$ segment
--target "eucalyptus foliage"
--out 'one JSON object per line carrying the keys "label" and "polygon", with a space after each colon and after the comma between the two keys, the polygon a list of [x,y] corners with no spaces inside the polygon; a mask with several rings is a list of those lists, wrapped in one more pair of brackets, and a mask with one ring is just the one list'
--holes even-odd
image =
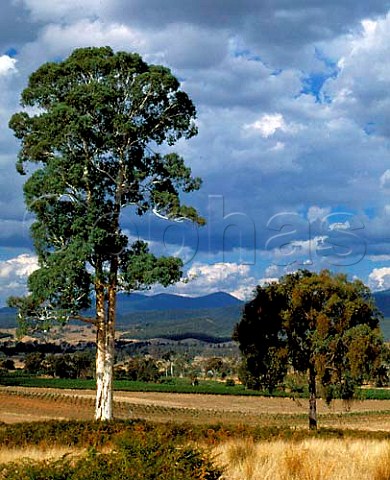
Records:
{"label": "eucalyptus foliage", "polygon": [[335,398],[351,399],[354,393],[355,387],[370,379],[380,369],[384,347],[379,325],[381,315],[376,307],[368,287],[358,280],[350,281],[342,274],[333,274],[326,270],[316,273],[303,270],[282,277],[279,282],[257,287],[255,298],[246,304],[241,321],[236,325],[234,337],[239,343],[244,359],[244,370],[249,380],[261,387],[272,389],[283,379],[289,368],[308,375],[307,379],[310,398],[309,425],[315,429],[317,423],[316,408],[317,384],[321,387],[323,394],[328,402]]}
{"label": "eucalyptus foliage", "polygon": [[[112,356],[116,300],[116,292],[146,289],[156,282],[166,286],[181,279],[182,261],[177,257],[157,257],[150,252],[147,243],[141,240],[130,242],[122,221],[123,216],[142,216],[149,212],[169,220],[189,220],[199,224],[205,223],[195,209],[181,203],[181,194],[198,190],[202,181],[192,176],[182,157],[168,149],[181,138],[188,139],[198,133],[194,121],[196,115],[195,106],[167,67],[146,64],[138,54],[114,51],[110,47],[77,49],[64,61],[46,63],[30,76],[28,85],[21,95],[22,111],[13,115],[9,123],[21,145],[17,165],[18,172],[28,177],[24,185],[26,208],[35,216],[31,232],[40,267],[29,277],[27,297],[9,299],[9,304],[18,308],[21,327],[46,330],[55,321],[65,322],[73,318],[96,324],[99,344]],[[84,313],[95,301],[96,317],[88,318]]]}

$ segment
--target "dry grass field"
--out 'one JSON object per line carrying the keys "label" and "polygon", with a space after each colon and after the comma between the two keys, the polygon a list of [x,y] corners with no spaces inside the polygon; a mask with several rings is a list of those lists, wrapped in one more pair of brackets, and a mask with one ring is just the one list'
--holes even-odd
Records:
{"label": "dry grass field", "polygon": [[[329,407],[319,401],[319,426],[361,431],[356,438],[348,436],[341,438],[310,438],[295,440],[275,439],[256,441],[252,438],[227,438],[208,446],[216,464],[225,466],[224,480],[390,480],[390,440],[369,437],[373,431],[390,431],[390,400],[367,400],[347,404],[337,401]],[[287,427],[300,431],[307,427],[307,400],[294,401],[286,398],[241,397],[219,395],[116,392],[115,399],[116,416],[120,418],[140,418],[160,422],[170,421],[203,424],[248,425],[270,427]],[[94,391],[84,391],[12,387],[0,387],[0,422],[10,423],[54,419],[92,419],[94,408]],[[43,448],[33,447],[24,449],[0,448],[0,465],[26,457],[38,460],[85,455],[86,449],[47,446]]]}
{"label": "dry grass field", "polygon": [[[377,480],[390,480],[390,442],[383,440],[341,439],[316,439],[310,438],[299,442],[290,442],[283,440],[279,440],[255,442],[251,439],[243,440],[235,439],[219,443],[211,448],[210,452],[216,464],[224,468],[223,480]],[[27,459],[38,462],[56,460],[62,457],[77,458],[86,455],[86,449],[55,446],[57,447],[14,449],[4,448],[0,449],[0,465]]]}
{"label": "dry grass field", "polygon": [[224,479],[229,480],[362,480],[390,480],[390,441],[351,439],[315,439],[311,438],[300,442],[275,441],[255,443],[251,440],[235,440],[218,445],[213,452],[219,464],[227,466]]}

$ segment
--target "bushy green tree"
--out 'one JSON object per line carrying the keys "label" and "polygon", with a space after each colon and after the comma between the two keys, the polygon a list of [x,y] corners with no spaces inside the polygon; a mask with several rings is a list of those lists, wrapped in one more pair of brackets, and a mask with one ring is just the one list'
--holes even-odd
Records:
{"label": "bushy green tree", "polygon": [[352,397],[356,387],[375,375],[382,363],[383,341],[379,327],[380,314],[375,305],[369,289],[360,280],[350,281],[342,274],[333,274],[326,270],[316,273],[303,270],[282,277],[279,282],[257,288],[256,298],[246,305],[243,316],[235,331],[235,338],[239,343],[249,377],[257,379],[260,385],[264,384],[264,379],[275,374],[279,380],[289,364],[298,372],[307,373],[307,382],[309,390],[309,428],[317,428],[316,400],[317,396],[317,384],[321,385],[328,401],[335,397],[347,399]]}
{"label": "bushy green tree", "polygon": [[282,326],[283,320],[280,313],[286,306],[286,299],[282,292],[277,284],[271,284],[266,287],[257,286],[255,298],[245,305],[241,321],[236,325],[233,336],[234,340],[238,341],[243,358],[239,374],[240,378],[249,388],[260,389],[266,389],[272,392],[283,379],[287,371],[287,351],[286,340]]}
{"label": "bushy green tree", "polygon": [[13,360],[9,358],[6,358],[6,359],[0,362],[0,369],[11,370],[15,370],[15,364]]}
{"label": "bushy green tree", "polygon": [[50,354],[46,355],[43,363],[46,374],[61,378],[93,378],[93,358],[89,352],[74,352],[76,353],[54,354]]}
{"label": "bushy green tree", "polygon": [[24,370],[25,370],[29,373],[36,374],[43,373],[45,369],[43,364],[45,357],[43,353],[39,352],[31,352],[26,355],[24,361]]}
{"label": "bushy green tree", "polygon": [[[20,174],[26,174],[28,165],[34,165],[24,186],[25,201],[28,209],[36,217],[31,230],[40,268],[30,275],[28,282],[29,293],[26,297],[10,299],[9,304],[18,308],[22,328],[48,329],[53,321],[65,322],[72,318],[95,324],[97,335],[96,377],[97,381],[96,419],[106,420],[112,418],[112,381],[117,291],[138,291],[157,282],[165,286],[180,280],[182,263],[178,258],[153,256],[146,243],[140,240],[131,243],[121,220],[124,214],[141,216],[149,212],[166,219],[179,220],[188,219],[199,224],[205,223],[194,208],[182,204],[180,194],[197,190],[201,185],[200,179],[191,177],[191,172],[179,155],[167,151],[178,139],[191,137],[197,133],[194,123],[195,107],[185,92],[181,91],[178,81],[166,67],[145,64],[139,55],[125,52],[114,53],[110,47],[77,49],[64,61],[46,63],[30,76],[27,88],[22,92],[21,103],[25,109],[11,118],[10,126],[21,143],[17,167]],[[82,313],[95,302],[96,316],[90,319]],[[163,154],[155,151],[164,143]]]}
{"label": "bushy green tree", "polygon": [[161,374],[156,363],[152,358],[140,357],[136,357],[129,359],[125,366],[126,378],[135,381],[152,382],[156,382],[161,376]]}

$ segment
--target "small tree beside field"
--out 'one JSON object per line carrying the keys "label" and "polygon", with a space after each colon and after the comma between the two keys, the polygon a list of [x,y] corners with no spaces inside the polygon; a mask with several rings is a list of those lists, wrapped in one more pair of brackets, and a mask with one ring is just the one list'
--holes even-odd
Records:
{"label": "small tree beside field", "polygon": [[239,343],[243,358],[247,382],[252,387],[273,389],[283,380],[290,365],[297,372],[306,374],[309,393],[309,428],[317,428],[317,386],[322,387],[322,392],[328,402],[335,398],[351,399],[355,391],[355,388],[376,375],[379,368],[383,368],[383,352],[385,348],[379,326],[381,315],[375,305],[369,289],[360,280],[348,281],[346,276],[341,274],[333,274],[326,270],[316,273],[303,270],[282,277],[279,282],[257,287],[255,298],[246,304],[241,321],[236,325],[234,337]]}

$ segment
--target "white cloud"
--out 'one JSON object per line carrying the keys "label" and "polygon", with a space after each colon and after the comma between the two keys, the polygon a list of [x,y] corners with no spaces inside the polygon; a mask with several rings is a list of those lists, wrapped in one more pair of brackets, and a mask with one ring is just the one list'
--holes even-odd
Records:
{"label": "white cloud", "polygon": [[29,63],[33,62],[33,69],[45,61],[60,57],[66,57],[75,48],[94,46],[104,46],[109,45],[115,50],[137,51],[142,54],[146,48],[145,37],[135,29],[127,25],[119,23],[107,23],[97,20],[82,19],[73,23],[67,24],[49,24],[43,28],[38,38],[35,42],[28,44],[22,49],[20,57],[25,61]]}
{"label": "white cloud", "polygon": [[26,285],[28,276],[38,268],[37,256],[29,254],[21,254],[19,256],[0,262],[0,303],[5,303],[6,298],[11,295],[23,295],[26,291]]}
{"label": "white cloud", "polygon": [[367,19],[363,20],[362,20],[361,24],[362,24],[364,31],[366,37],[374,35],[378,24],[378,22],[373,20]]}
{"label": "white cloud", "polygon": [[256,291],[256,286],[258,285],[265,286],[272,283],[278,282],[278,277],[262,277],[255,282],[250,285],[243,284],[235,290],[229,291],[232,295],[244,301],[248,301],[254,298]]}
{"label": "white cloud", "polygon": [[380,187],[386,189],[390,187],[390,171],[388,168],[382,175],[380,178]]}
{"label": "white cloud", "polygon": [[373,290],[384,290],[390,288],[390,267],[383,267],[381,268],[374,268],[372,272],[369,275],[368,279],[368,283],[369,287]]}
{"label": "white cloud", "polygon": [[233,263],[219,263],[214,265],[202,264],[196,264],[191,267],[188,272],[188,277],[200,280],[206,284],[215,285],[226,281],[232,277],[238,277],[240,278],[248,275],[250,266]]}
{"label": "white cloud", "polygon": [[279,278],[275,277],[263,277],[265,278],[261,278],[258,283],[262,286],[273,283],[277,283],[279,280]]}
{"label": "white cloud", "polygon": [[273,152],[282,151],[285,149],[285,144],[282,142],[278,141],[273,147],[271,147],[270,151],[275,151]]}
{"label": "white cloud", "polygon": [[15,73],[17,70],[16,66],[17,60],[8,56],[9,55],[3,55],[1,56],[0,57],[0,76],[7,75],[11,73]]}
{"label": "white cloud", "polygon": [[351,225],[349,221],[344,221],[346,222],[337,222],[329,224],[328,227],[330,231],[345,230],[349,230],[351,229]]}
{"label": "white cloud", "polygon": [[331,208],[327,207],[311,206],[308,210],[307,217],[309,221],[310,222],[314,222],[318,220],[322,222],[326,220],[327,216],[331,213]]}
{"label": "white cloud", "polygon": [[339,111],[340,117],[350,118],[370,135],[377,135],[390,136],[390,128],[388,120],[388,114],[390,103],[388,92],[388,87],[390,80],[390,69],[388,60],[390,52],[390,13],[375,20],[371,19],[363,20],[360,34],[351,35],[345,38],[343,44],[343,57],[339,64],[341,69],[337,77],[328,80],[325,87],[325,93],[332,98],[335,111]]}
{"label": "white cloud", "polygon": [[260,119],[251,124],[244,126],[247,128],[259,131],[262,137],[267,138],[273,135],[276,131],[280,129],[282,131],[286,129],[286,125],[282,114],[277,113],[275,114],[267,114],[263,115]]}
{"label": "white cloud", "polygon": [[5,279],[23,279],[27,278],[30,274],[38,268],[38,263],[36,255],[22,254],[17,257],[0,262],[0,278]]}
{"label": "white cloud", "polygon": [[277,278],[282,275],[282,274],[279,267],[276,265],[270,265],[266,268],[265,272],[265,276],[271,278]]}
{"label": "white cloud", "polygon": [[372,261],[377,262],[386,262],[390,261],[390,254],[380,254],[376,255],[368,255],[367,258]]}
{"label": "white cloud", "polygon": [[307,264],[306,265],[312,264],[312,260],[318,250],[319,252],[326,244],[327,236],[321,235],[305,240],[295,240],[285,241],[282,236],[281,239],[284,242],[278,247],[270,251],[274,257],[275,264],[281,266],[287,266],[295,263],[299,265]]}
{"label": "white cloud", "polygon": [[189,268],[186,277],[189,282],[180,282],[170,289],[176,292],[175,293],[184,295],[195,296],[205,295],[219,291],[223,291],[243,299],[247,297],[248,292],[251,293],[257,284],[256,279],[252,276],[248,265],[241,265],[237,263],[226,263],[206,264],[196,263]]}

